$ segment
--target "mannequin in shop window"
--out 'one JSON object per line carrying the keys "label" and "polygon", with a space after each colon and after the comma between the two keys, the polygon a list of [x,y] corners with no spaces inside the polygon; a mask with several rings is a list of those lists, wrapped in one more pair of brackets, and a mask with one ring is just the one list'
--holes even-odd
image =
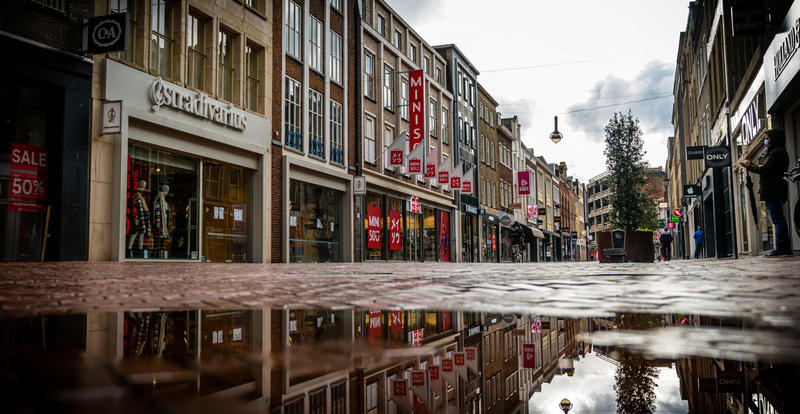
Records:
{"label": "mannequin in shop window", "polygon": [[130,226],[127,248],[127,257],[134,258],[133,250],[138,238],[138,251],[141,252],[143,258],[148,258],[148,252],[144,247],[145,238],[153,237],[151,236],[149,209],[142,193],[146,190],[146,181],[140,179],[136,189],[129,199],[129,203],[127,211],[128,215],[128,222]]}
{"label": "mannequin in shop window", "polygon": [[166,198],[169,193],[169,186],[165,184],[160,186],[159,191],[153,202],[153,224],[154,250],[158,257],[164,259],[169,258],[168,254],[171,237],[172,213],[172,207]]}

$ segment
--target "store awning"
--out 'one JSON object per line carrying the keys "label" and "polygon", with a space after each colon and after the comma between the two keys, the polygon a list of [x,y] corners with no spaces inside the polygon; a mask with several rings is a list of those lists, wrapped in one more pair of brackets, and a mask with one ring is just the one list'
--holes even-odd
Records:
{"label": "store awning", "polygon": [[558,238],[559,236],[559,235],[553,232],[546,230],[539,230],[543,232],[543,234],[549,235],[549,236]]}
{"label": "store awning", "polygon": [[534,237],[540,238],[542,239],[544,238],[544,234],[540,229],[536,228],[531,228],[532,233]]}

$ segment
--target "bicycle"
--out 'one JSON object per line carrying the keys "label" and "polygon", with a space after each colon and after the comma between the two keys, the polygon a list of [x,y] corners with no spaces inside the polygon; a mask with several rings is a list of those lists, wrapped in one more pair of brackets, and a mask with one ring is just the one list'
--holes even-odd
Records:
{"label": "bicycle", "polygon": [[522,255],[518,246],[514,245],[512,248],[512,252],[513,260],[516,263],[521,263],[522,261]]}
{"label": "bicycle", "polygon": [[[797,186],[798,194],[800,196],[800,158],[798,158],[795,164],[794,168],[784,173],[784,180],[789,183],[793,183]],[[793,215],[794,229],[797,235],[800,236],[800,198],[795,204],[793,211]]]}

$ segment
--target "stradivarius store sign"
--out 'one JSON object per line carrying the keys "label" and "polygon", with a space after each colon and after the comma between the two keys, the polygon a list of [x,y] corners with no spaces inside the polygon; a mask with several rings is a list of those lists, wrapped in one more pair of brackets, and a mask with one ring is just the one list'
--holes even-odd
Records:
{"label": "stradivarius store sign", "polygon": [[202,93],[194,92],[158,78],[152,82],[150,89],[151,108],[154,112],[158,111],[163,107],[169,107],[198,117],[207,119],[216,123],[242,131],[246,128],[247,118],[244,112],[237,109],[231,104],[215,100]]}

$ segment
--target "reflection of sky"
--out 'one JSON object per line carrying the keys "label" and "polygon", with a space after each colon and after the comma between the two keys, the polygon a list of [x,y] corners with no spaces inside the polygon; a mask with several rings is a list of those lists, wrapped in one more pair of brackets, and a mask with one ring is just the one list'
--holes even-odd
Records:
{"label": "reflection of sky", "polygon": [[[575,373],[572,378],[565,374],[555,376],[550,384],[542,384],[541,392],[534,393],[532,398],[529,402],[529,413],[548,413],[557,414],[562,412],[558,407],[561,400],[565,397],[572,402],[573,407],[568,414],[586,414],[590,413],[605,414],[616,414],[616,393],[613,388],[616,366],[597,357],[595,353],[588,353],[585,358],[575,362]],[[688,403],[680,398],[679,380],[675,369],[657,368],[660,374],[656,380],[656,414],[688,413]]]}

